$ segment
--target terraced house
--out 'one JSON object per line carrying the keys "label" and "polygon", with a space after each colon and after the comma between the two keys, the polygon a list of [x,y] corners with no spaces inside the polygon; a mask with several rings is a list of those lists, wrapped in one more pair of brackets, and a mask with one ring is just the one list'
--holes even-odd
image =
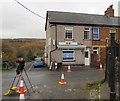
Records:
{"label": "terraced house", "polygon": [[46,37],[45,56],[45,61],[49,66],[50,64],[50,62],[53,61],[62,62],[63,64],[67,64],[84,65],[88,66],[92,63],[94,62],[92,58],[94,54],[97,54],[98,57],[97,60],[100,64],[100,62],[104,64],[105,62],[105,50],[107,41],[110,37],[110,31],[114,31],[116,34],[116,40],[119,40],[118,35],[119,29],[120,31],[120,26],[118,22],[119,17],[115,17],[114,14],[114,10],[112,5],[106,10],[104,15],[89,14],[79,13],[66,12],[52,11],[47,11],[46,22],[45,28],[46,32]]}

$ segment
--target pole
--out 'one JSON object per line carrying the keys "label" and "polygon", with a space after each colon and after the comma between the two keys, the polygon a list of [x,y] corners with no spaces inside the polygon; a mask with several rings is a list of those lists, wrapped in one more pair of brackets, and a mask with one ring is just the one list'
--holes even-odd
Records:
{"label": "pole", "polygon": [[119,86],[118,90],[119,88],[119,91],[118,94],[119,92],[119,96],[118,100],[120,101],[120,43],[118,47],[119,49],[118,53],[119,52],[118,56],[119,54],[118,58],[119,56],[118,60],[119,58],[119,63],[118,66],[119,64],[118,69],[119,74],[118,75]]}
{"label": "pole", "polygon": [[24,71],[26,75],[26,76],[28,79],[30,85],[33,90],[34,93],[34,90],[31,82],[29,78],[25,69],[24,67]]}
{"label": "pole", "polygon": [[110,101],[115,101],[116,96],[115,87],[115,33],[110,33],[111,35],[111,56],[110,60],[111,58],[111,62],[110,75]]}
{"label": "pole", "polygon": [[106,47],[106,62],[105,75],[105,81],[108,81],[108,47]]}
{"label": "pole", "polygon": [[11,86],[10,89],[13,87],[15,81],[17,76],[15,76]]}

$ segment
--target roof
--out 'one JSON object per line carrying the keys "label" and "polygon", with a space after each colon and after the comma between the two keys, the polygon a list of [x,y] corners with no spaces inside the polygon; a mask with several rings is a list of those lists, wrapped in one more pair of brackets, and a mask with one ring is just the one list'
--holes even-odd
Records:
{"label": "roof", "polygon": [[49,19],[49,23],[60,24],[70,24],[75,25],[73,24],[78,25],[92,25],[90,26],[94,25],[95,27],[95,25],[102,26],[108,26],[117,27],[119,26],[120,28],[120,17],[111,17],[103,15],[91,14],[77,13],[67,12],[51,11],[47,11],[47,15],[46,20]]}

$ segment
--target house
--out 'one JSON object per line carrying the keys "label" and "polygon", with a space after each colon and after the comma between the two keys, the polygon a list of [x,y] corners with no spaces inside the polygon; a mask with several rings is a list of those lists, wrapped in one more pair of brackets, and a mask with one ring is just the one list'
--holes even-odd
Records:
{"label": "house", "polygon": [[91,53],[99,55],[98,56],[97,60],[98,62],[99,63],[105,64],[106,60],[106,47],[109,46],[110,37],[110,33],[115,33],[115,37],[118,43],[120,40],[120,38],[118,36],[120,33],[119,34],[120,30],[120,22],[119,24],[118,19],[120,19],[119,17],[115,17],[114,14],[113,4],[112,6],[111,4],[110,8],[109,6],[105,12],[104,11],[104,16],[102,16],[101,20],[99,17],[100,22],[103,23],[105,24],[103,24],[97,25],[93,27],[92,32],[92,38],[93,36],[92,41],[92,48],[93,52]]}
{"label": "house", "polygon": [[119,40],[118,37],[118,33],[120,29],[120,26],[118,22],[119,17],[114,17],[114,11],[112,5],[106,10],[104,15],[89,14],[79,13],[67,12],[51,11],[47,11],[45,28],[46,34],[45,56],[45,60],[46,64],[50,65],[51,61],[63,62],[61,63],[66,64],[84,65],[88,66],[92,63],[94,63],[94,62],[91,57],[93,53],[98,55],[98,61],[103,63],[105,62],[105,58],[104,53],[105,55],[106,39],[107,39],[111,38],[108,36],[110,36],[109,31],[111,30],[115,30],[116,34],[116,39]]}

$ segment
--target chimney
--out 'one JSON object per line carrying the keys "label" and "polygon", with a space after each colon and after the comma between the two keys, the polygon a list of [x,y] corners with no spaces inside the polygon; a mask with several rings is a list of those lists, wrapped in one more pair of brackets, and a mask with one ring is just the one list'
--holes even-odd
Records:
{"label": "chimney", "polygon": [[114,16],[114,12],[113,5],[110,5],[105,12],[105,16],[115,17]]}

